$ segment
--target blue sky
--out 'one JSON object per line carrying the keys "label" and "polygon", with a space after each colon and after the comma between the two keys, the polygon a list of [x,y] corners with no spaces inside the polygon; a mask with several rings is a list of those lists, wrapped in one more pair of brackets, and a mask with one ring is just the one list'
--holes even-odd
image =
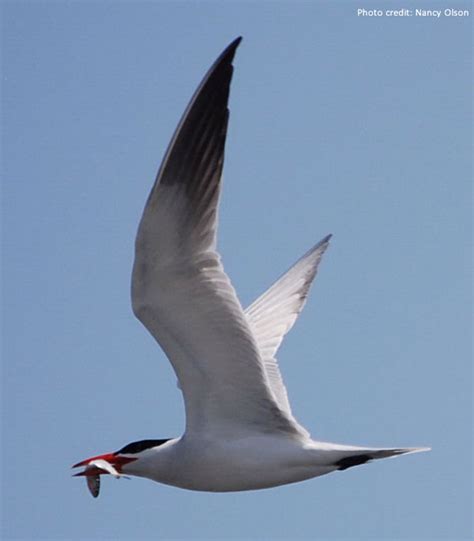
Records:
{"label": "blue sky", "polygon": [[[472,406],[470,257],[471,253],[471,17],[357,17],[357,8],[421,7],[415,2],[179,2],[100,1],[2,2],[3,162],[3,297],[4,315],[3,384],[3,539],[300,539],[374,539],[468,538],[472,531]],[[317,439],[378,446],[431,445],[433,452],[384,461],[290,486],[239,494],[192,493],[143,480],[104,480],[100,498],[92,500],[82,479],[71,479],[69,465],[91,455],[115,450],[132,440],[180,435],[183,427],[183,403],[168,361],[131,312],[129,290],[134,237],[143,206],[171,134],[197,83],[223,48],[238,35],[245,37],[236,55],[220,221],[220,247],[226,267],[244,304],[248,304],[315,242],[330,232],[334,234],[304,312],[278,354],[295,414]],[[421,8],[444,10],[455,3],[425,1]],[[455,7],[471,9],[470,2],[458,1]]]}

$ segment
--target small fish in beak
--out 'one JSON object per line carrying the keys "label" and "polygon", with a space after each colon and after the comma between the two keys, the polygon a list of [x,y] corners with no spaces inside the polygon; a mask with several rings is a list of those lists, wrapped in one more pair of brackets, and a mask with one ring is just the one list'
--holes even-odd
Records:
{"label": "small fish in beak", "polygon": [[76,464],[72,467],[86,466],[82,472],[73,475],[76,476],[85,476],[86,478],[88,489],[94,498],[98,497],[100,490],[100,475],[109,474],[116,478],[129,478],[121,473],[121,466],[136,459],[135,458],[121,457],[114,454],[107,454],[89,459]]}
{"label": "small fish in beak", "polygon": [[86,476],[87,485],[90,492],[95,499],[99,496],[100,488],[100,476],[98,475],[88,475],[90,476]]}

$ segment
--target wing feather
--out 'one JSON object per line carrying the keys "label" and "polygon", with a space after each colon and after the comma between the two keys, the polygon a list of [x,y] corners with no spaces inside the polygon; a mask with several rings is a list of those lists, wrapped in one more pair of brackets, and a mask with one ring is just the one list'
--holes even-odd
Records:
{"label": "wing feather", "polygon": [[290,416],[292,415],[287,392],[275,355],[284,337],[294,324],[306,301],[310,287],[315,277],[321,259],[328,246],[331,235],[328,235],[306,253],[266,291],[244,311],[258,346],[272,390],[281,408]]}
{"label": "wing feather", "polygon": [[183,391],[186,413],[186,433],[199,432],[201,438],[211,434],[228,437],[250,431],[283,431],[299,435],[299,428],[277,403],[256,343],[242,308],[216,251],[217,211],[228,117],[227,105],[232,74],[232,61],[240,38],[229,45],[207,73],[188,106],[169,146],[146,204],[137,234],[132,282],[132,303],[135,314],[160,344],[171,362]]}

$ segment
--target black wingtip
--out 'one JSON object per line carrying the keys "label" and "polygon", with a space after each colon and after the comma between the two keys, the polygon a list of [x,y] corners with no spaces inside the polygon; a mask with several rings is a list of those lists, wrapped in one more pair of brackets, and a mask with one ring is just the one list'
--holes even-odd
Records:
{"label": "black wingtip", "polygon": [[[191,193],[204,180],[200,177],[206,173],[208,182],[213,177],[217,185],[219,181],[223,160],[226,131],[229,113],[228,102],[230,87],[233,71],[233,61],[236,50],[243,37],[239,36],[230,43],[217,58],[205,75],[194,94],[181,119],[166,152],[147,203],[148,205],[156,192],[157,184],[187,186],[188,197],[192,198]],[[195,169],[199,163],[202,167],[197,173]],[[206,147],[209,152],[205,152]]]}
{"label": "black wingtip", "polygon": [[243,39],[242,36],[239,36],[233,40],[229,45],[228,47],[231,48],[232,46],[235,50]]}
{"label": "black wingtip", "polygon": [[325,250],[328,244],[333,235],[332,234],[328,234],[308,251],[311,252],[313,252],[324,246],[324,248]]}
{"label": "black wingtip", "polygon": [[322,239],[321,244],[328,243],[331,239],[333,235],[332,233],[327,235]]}
{"label": "black wingtip", "polygon": [[362,465],[370,461],[374,458],[368,454],[361,454],[345,457],[339,460],[334,464],[338,470],[342,471],[355,466]]}
{"label": "black wingtip", "polygon": [[237,48],[242,40],[242,36],[240,36],[235,39],[227,46],[218,59],[217,58],[216,64],[220,64],[221,62],[225,60],[227,62],[231,63],[234,57]]}

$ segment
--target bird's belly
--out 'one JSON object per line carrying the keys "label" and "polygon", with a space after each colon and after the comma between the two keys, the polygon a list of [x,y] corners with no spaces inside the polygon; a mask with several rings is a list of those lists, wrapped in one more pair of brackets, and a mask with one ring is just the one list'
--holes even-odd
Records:
{"label": "bird's belly", "polygon": [[203,469],[199,472],[194,471],[189,475],[181,475],[168,483],[181,488],[199,491],[224,492],[254,490],[269,488],[301,481],[329,473],[334,469],[325,467],[291,467],[275,464],[267,468],[263,467],[255,468],[234,464],[224,469]]}

